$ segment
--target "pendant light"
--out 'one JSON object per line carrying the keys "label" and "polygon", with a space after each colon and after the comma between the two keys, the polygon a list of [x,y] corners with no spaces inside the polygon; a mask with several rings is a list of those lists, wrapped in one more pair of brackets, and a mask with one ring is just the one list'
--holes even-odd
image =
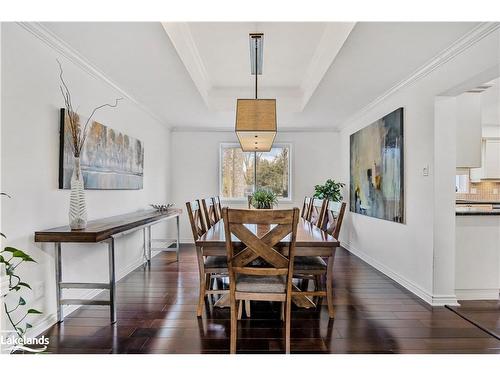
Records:
{"label": "pendant light", "polygon": [[271,150],[277,130],[276,113],[276,99],[258,99],[258,75],[262,73],[263,51],[263,33],[249,34],[250,40],[251,72],[255,75],[255,99],[237,99],[236,118],[236,123],[235,130],[240,144],[243,151],[248,152],[267,152]]}

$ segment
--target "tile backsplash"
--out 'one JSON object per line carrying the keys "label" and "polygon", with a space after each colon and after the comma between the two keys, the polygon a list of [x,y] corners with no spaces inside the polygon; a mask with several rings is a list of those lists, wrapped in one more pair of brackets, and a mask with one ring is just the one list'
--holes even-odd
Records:
{"label": "tile backsplash", "polygon": [[500,202],[500,181],[482,181],[477,183],[469,182],[469,193],[456,193],[456,199],[470,200],[475,201],[489,201]]}

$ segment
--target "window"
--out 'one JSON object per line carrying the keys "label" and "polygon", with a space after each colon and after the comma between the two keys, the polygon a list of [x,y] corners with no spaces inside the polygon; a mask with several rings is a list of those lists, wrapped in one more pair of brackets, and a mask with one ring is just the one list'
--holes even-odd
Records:
{"label": "window", "polygon": [[290,145],[274,145],[270,152],[243,152],[238,144],[221,144],[220,151],[220,195],[225,199],[244,199],[253,193],[256,189],[263,188],[271,190],[277,195],[279,199],[291,199],[290,182]]}

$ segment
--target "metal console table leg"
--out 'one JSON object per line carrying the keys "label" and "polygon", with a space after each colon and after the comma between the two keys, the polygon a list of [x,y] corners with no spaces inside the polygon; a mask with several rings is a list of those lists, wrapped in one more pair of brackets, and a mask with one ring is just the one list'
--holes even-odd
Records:
{"label": "metal console table leg", "polygon": [[55,257],[54,256],[55,264],[55,268],[56,288],[57,318],[57,322],[62,322],[64,318],[63,313],[61,302],[61,291],[62,271],[61,248],[61,243],[55,243],[55,253],[54,251]]}
{"label": "metal console table leg", "polygon": [[116,305],[115,301],[116,293],[115,265],[114,242],[114,237],[111,237],[108,241],[109,266],[109,279],[110,311],[110,317],[111,323],[116,323]]}
{"label": "metal console table leg", "polygon": [[176,243],[176,256],[177,262],[179,259],[180,241],[180,231],[179,220],[179,216],[177,216],[176,219],[177,238]]}

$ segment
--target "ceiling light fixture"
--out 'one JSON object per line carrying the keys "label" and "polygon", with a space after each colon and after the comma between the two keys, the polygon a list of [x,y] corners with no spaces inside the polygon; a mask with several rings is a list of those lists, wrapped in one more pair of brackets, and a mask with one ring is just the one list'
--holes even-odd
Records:
{"label": "ceiling light fixture", "polygon": [[235,131],[243,151],[257,151],[266,152],[270,151],[277,131],[276,110],[276,99],[258,99],[258,75],[262,75],[263,55],[263,33],[249,33],[250,43],[251,73],[255,75],[255,99],[237,99],[236,118],[236,122]]}

